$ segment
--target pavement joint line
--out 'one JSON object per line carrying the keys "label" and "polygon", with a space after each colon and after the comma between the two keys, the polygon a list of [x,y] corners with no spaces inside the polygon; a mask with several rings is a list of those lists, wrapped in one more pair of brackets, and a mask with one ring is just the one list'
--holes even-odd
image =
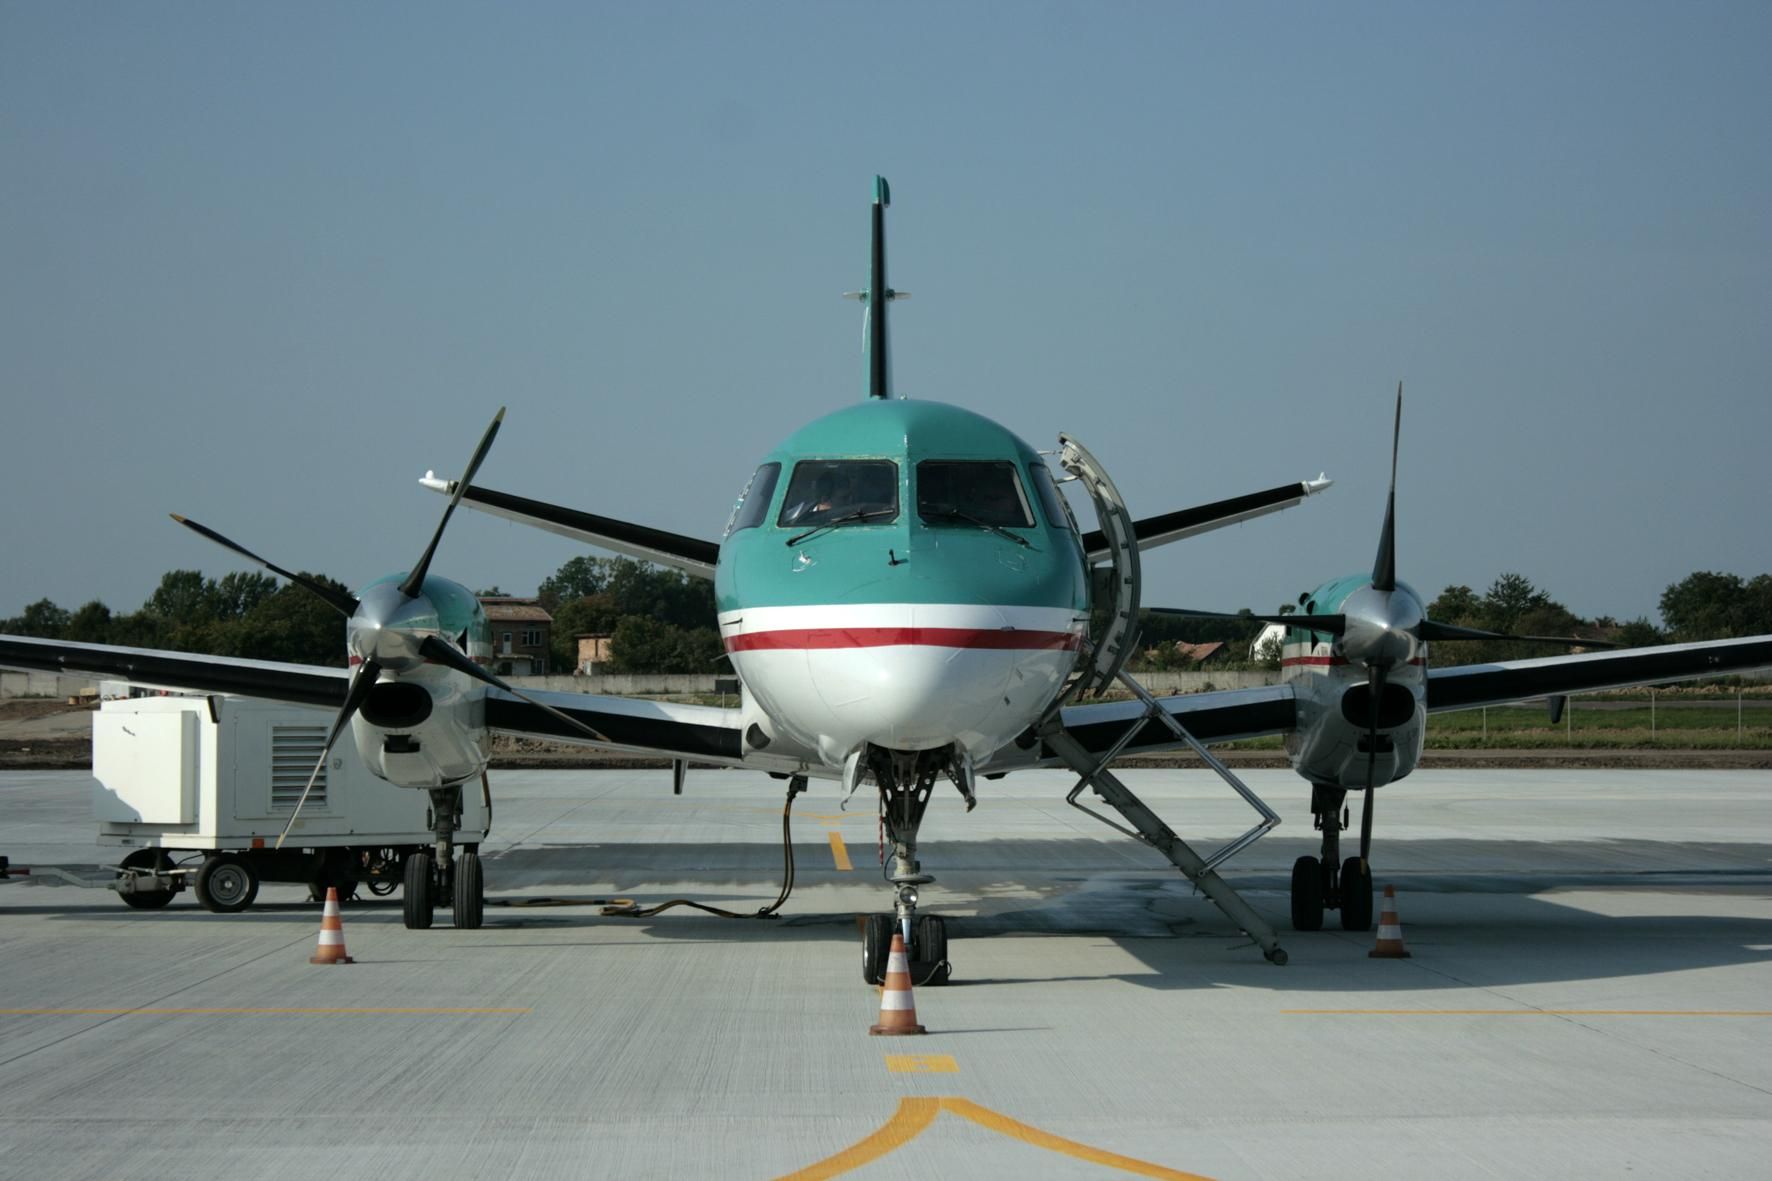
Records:
{"label": "pavement joint line", "polygon": [[1140,1176],[1167,1181],[1211,1181],[1203,1176],[1106,1151],[1043,1131],[961,1097],[903,1097],[889,1121],[862,1140],[799,1171],[784,1175],[777,1181],[825,1181],[862,1167],[908,1144],[929,1127],[943,1110],[997,1133],[1041,1149]]}
{"label": "pavement joint line", "polygon": [[529,1008],[458,1008],[436,1007],[330,1008],[267,1007],[253,1008],[14,1008],[0,1009],[0,1017],[15,1016],[242,1016],[277,1015],[322,1016],[430,1015],[529,1015],[533,1010]]}

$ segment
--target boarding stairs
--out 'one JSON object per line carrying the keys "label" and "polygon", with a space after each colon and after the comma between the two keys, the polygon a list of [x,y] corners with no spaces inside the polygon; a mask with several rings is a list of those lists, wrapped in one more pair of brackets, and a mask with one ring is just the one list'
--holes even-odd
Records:
{"label": "boarding stairs", "polygon": [[[1280,817],[1124,668],[1136,645],[1141,572],[1134,522],[1112,481],[1091,454],[1072,438],[1061,435],[1058,459],[1065,471],[1089,493],[1108,546],[1104,559],[1091,569],[1092,601],[1102,601],[1108,610],[1095,616],[1084,660],[1035,730],[1045,747],[1080,776],[1065,802],[1110,827],[1156,849],[1259,946],[1270,963],[1283,964],[1288,960],[1272,927],[1217,872],[1217,867],[1254,843],[1280,823]],[[1110,767],[1153,719],[1193,752],[1259,814],[1256,825],[1208,856],[1199,855],[1114,774]],[[1127,689],[1143,706],[1116,741],[1100,754],[1089,750],[1064,727],[1062,707],[1087,695],[1098,695],[1116,683]],[[1078,800],[1086,787],[1127,821],[1123,825]]]}

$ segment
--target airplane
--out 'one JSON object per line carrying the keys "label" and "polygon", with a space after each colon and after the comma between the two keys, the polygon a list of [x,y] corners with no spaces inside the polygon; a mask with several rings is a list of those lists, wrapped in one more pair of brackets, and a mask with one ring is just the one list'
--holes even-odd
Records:
{"label": "airplane", "polygon": [[[394,785],[431,791],[437,847],[406,864],[406,926],[429,927],[434,898],[453,895],[457,927],[479,926],[481,879],[475,848],[452,846],[461,786],[485,771],[491,734],[515,734],[671,758],[757,769],[787,780],[789,804],[812,776],[875,789],[888,844],[893,911],[869,916],[863,934],[863,979],[880,983],[893,933],[904,934],[920,983],[946,983],[952,974],[943,917],[920,913],[918,829],[937,782],[948,779],[972,808],[981,782],[1029,767],[1068,766],[1080,775],[1067,800],[1159,850],[1279,964],[1288,958],[1271,926],[1224,881],[1215,867],[1280,820],[1208,751],[1207,743],[1282,733],[1306,778],[1346,781],[1349,751],[1366,753],[1364,787],[1406,774],[1402,750],[1420,751],[1420,710],[1506,702],[1541,694],[1726,673],[1772,664],[1772,636],[1426,672],[1404,589],[1380,580],[1318,603],[1344,620],[1332,675],[1259,688],[1154,698],[1124,668],[1137,642],[1142,551],[1298,504],[1330,484],[1322,477],[1136,520],[1101,464],[1076,439],[1060,434],[1056,464],[1093,501],[1098,529],[1082,529],[1043,455],[1001,425],[962,407],[892,396],[887,308],[906,295],[887,285],[884,222],[890,188],[875,178],[864,321],[866,397],[803,426],[763,459],[735,502],[718,543],[475,486],[497,420],[460,478],[421,481],[451,499],[421,563],[346,596],[303,582],[347,615],[352,671],[0,635],[0,666],[80,672],[205,692],[237,693],[338,708],[332,740],[348,725],[370,769]],[[738,708],[682,705],[574,693],[520,692],[479,667],[489,654],[486,620],[467,590],[427,571],[451,512],[460,504],[714,580],[720,635],[744,689]],[[1121,753],[1190,747],[1261,813],[1257,827],[1206,859],[1190,848],[1111,772]],[[282,576],[302,580],[204,527],[190,527]],[[1126,820],[1123,826],[1077,802],[1085,785]],[[1116,683],[1134,694],[1130,702],[1098,699]],[[1337,897],[1345,917],[1358,912],[1344,886]]]}

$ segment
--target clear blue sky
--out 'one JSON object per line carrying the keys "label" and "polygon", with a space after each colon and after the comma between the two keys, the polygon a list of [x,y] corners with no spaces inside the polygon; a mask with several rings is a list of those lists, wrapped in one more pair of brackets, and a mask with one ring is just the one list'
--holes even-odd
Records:
{"label": "clear blue sky", "polygon": [[[1662,587],[1695,569],[1772,570],[1768,445],[1772,437],[1772,5],[1748,4],[440,4],[8,3],[0,3],[0,374],[4,387],[0,616],[41,597],[134,610],[172,567],[221,573],[239,564],[166,518],[187,514],[284,563],[358,584],[415,561],[442,505],[416,478],[458,469],[497,405],[510,411],[481,479],[491,486],[711,538],[759,455],[803,421],[861,396],[860,311],[837,295],[863,285],[871,176],[891,178],[891,279],[916,297],[894,309],[894,358],[900,392],[972,406],[1044,447],[1063,429],[1087,442],[1140,516],[1328,472],[1337,487],[1298,509],[1153,554],[1147,602],[1269,610],[1324,578],[1369,567],[1382,511],[1393,387],[1407,381],[1398,524],[1401,573],[1427,593],[1517,570],[1582,614],[1653,615]],[[581,549],[558,537],[463,513],[440,550],[438,572],[523,593]]]}

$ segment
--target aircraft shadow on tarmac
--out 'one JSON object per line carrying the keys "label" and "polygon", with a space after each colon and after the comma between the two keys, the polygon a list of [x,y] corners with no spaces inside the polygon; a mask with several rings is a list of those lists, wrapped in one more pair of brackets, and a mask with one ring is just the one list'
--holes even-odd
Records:
{"label": "aircraft shadow on tarmac", "polygon": [[[1310,842],[1270,840],[1226,876],[1276,927],[1292,960],[1284,969],[1268,965],[1223,915],[1153,853],[1126,842],[1009,839],[928,845],[925,862],[939,880],[923,894],[924,909],[948,917],[956,986],[1040,984],[1069,979],[1115,979],[1161,990],[1231,985],[1292,991],[1415,991],[1616,978],[1772,960],[1772,907],[1764,918],[1742,916],[1742,903],[1772,899],[1772,845],[1742,842],[1393,840],[1384,843],[1376,882],[1396,885],[1405,940],[1414,958],[1402,962],[1367,959],[1373,934],[1342,931],[1331,913],[1322,932],[1293,932],[1286,919],[1290,859]],[[853,872],[836,871],[827,846],[797,840],[798,890],[777,921],[733,921],[683,908],[645,919],[603,916],[595,902],[615,893],[645,906],[683,896],[748,915],[772,899],[780,885],[781,847],[769,843],[544,845],[503,849],[488,859],[486,928],[452,939],[449,954],[518,933],[594,928],[627,928],[637,936],[623,943],[795,941],[854,945],[857,911],[884,907],[889,893],[861,848]],[[165,911],[132,912],[111,898],[55,895],[0,909],[0,914],[45,914],[122,922],[221,923],[285,927],[313,921],[315,904],[265,899],[241,915],[211,915],[181,898]],[[1063,950],[1030,950],[1026,976],[993,975],[968,975],[966,945],[983,939],[1071,936]],[[345,914],[392,912],[398,896],[353,900]],[[546,908],[499,905],[550,894],[572,905]],[[1098,958],[1081,939],[1106,942]],[[438,912],[439,936],[447,931],[448,911]],[[1580,906],[1557,900],[1579,890]]]}

